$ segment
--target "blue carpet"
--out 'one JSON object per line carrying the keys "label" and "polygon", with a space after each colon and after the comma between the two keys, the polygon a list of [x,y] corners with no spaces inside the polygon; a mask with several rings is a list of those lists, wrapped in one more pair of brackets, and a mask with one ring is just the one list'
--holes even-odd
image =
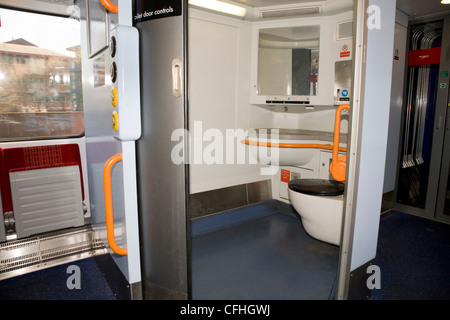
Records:
{"label": "blue carpet", "polygon": [[[97,265],[93,259],[86,259],[34,272],[17,277],[0,281],[0,300],[114,300],[115,296],[102,275]],[[67,285],[68,279],[75,273],[68,271],[69,266],[78,266],[80,273],[80,288],[69,289]]]}
{"label": "blue carpet", "polygon": [[381,217],[377,254],[375,264],[380,267],[381,275],[381,289],[372,291],[372,300],[450,300],[450,225],[437,222],[411,215],[398,212],[393,212]]}

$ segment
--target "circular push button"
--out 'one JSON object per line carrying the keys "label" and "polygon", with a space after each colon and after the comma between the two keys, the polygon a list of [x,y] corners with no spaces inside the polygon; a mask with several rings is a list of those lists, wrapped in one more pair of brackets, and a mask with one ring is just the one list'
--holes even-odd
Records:
{"label": "circular push button", "polygon": [[111,91],[111,102],[113,106],[113,107],[117,107],[118,101],[118,96],[117,89],[118,88],[114,87],[113,88]]}
{"label": "circular push button", "polygon": [[116,54],[117,50],[117,42],[115,36],[112,36],[110,43],[110,53],[111,57],[113,57],[114,58]]}
{"label": "circular push button", "polygon": [[117,78],[117,66],[116,62],[113,62],[111,65],[110,74],[111,72],[111,80],[114,84],[116,82]]}
{"label": "circular push button", "polygon": [[119,123],[118,114],[115,110],[112,115],[111,120],[112,127],[115,132],[117,132],[119,128]]}

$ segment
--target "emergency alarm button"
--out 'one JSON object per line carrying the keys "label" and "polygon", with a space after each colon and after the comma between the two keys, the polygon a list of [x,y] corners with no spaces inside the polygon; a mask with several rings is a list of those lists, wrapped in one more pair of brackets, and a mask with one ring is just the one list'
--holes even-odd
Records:
{"label": "emergency alarm button", "polygon": [[113,87],[113,89],[111,91],[111,102],[113,106],[113,107],[117,107],[118,102],[118,98],[117,87]]}
{"label": "emergency alarm button", "polygon": [[115,110],[112,115],[111,122],[112,123],[112,127],[116,133],[118,131],[119,127],[118,113]]}

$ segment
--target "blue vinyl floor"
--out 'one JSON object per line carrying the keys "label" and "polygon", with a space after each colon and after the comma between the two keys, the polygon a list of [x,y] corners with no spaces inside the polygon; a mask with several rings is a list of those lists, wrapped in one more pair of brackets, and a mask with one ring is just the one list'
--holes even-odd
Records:
{"label": "blue vinyl floor", "polygon": [[[192,224],[192,299],[197,300],[329,300],[337,271],[339,248],[313,239],[304,232],[300,220],[292,211],[291,207],[276,201],[268,202],[194,220]],[[374,262],[381,269],[381,289],[372,291],[371,300],[450,300],[450,225],[445,224],[398,212],[392,212],[381,217],[377,256]],[[114,300],[119,299],[104,278],[94,259],[86,259],[17,277],[0,281],[0,300]],[[69,265],[78,265],[81,271],[81,289],[71,290],[67,288],[68,270]]]}
{"label": "blue vinyl floor", "polygon": [[192,291],[193,299],[208,300],[206,299],[223,300],[240,299],[247,300],[295,300],[299,299],[320,300],[328,300],[336,275],[340,248],[313,239],[304,232],[301,222],[297,216],[274,203],[270,202],[248,207],[223,214],[199,219],[193,222],[192,261]]}

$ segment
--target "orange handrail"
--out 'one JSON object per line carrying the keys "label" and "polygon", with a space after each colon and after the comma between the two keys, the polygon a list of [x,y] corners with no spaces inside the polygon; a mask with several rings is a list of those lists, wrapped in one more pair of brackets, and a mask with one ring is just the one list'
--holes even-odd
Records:
{"label": "orange handrail", "polygon": [[[279,148],[309,148],[316,149],[333,150],[333,145],[329,144],[312,144],[290,143],[274,143],[270,142],[252,141],[251,141],[247,139],[242,141],[243,144],[254,146],[270,147]],[[347,148],[343,147],[339,147],[337,151],[346,152]]]}
{"label": "orange handrail", "polygon": [[118,13],[118,6],[112,3],[110,2],[112,1],[106,0],[100,0],[104,7],[108,10],[114,13]]}
{"label": "orange handrail", "polygon": [[114,226],[113,205],[112,201],[111,178],[111,171],[113,167],[117,162],[122,161],[122,154],[117,154],[109,159],[106,163],[103,172],[104,186],[105,208],[106,226],[108,242],[111,250],[117,254],[122,255],[127,255],[127,249],[122,248],[117,245],[115,241],[114,230]]}
{"label": "orange handrail", "polygon": [[332,158],[332,162],[330,165],[330,172],[334,179],[341,182],[345,182],[346,169],[347,157],[346,155],[338,158],[338,153],[339,151],[337,147],[339,142],[340,130],[341,114],[343,110],[350,110],[350,104],[343,104],[337,108],[335,118],[334,141]]}

